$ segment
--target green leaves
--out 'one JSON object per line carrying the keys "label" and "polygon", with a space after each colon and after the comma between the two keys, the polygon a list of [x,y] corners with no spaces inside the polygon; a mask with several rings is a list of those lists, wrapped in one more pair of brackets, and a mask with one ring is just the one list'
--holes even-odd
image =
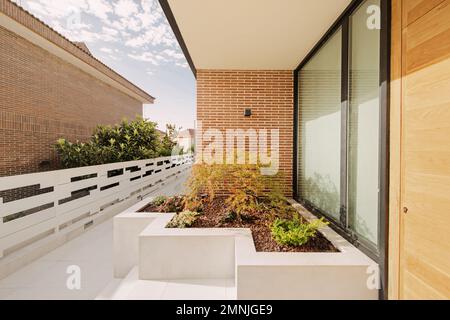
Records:
{"label": "green leaves", "polygon": [[71,143],[62,138],[57,141],[55,148],[59,156],[62,167],[69,168],[102,164],[146,159],[160,156],[171,155],[171,151],[165,150],[175,144],[168,137],[169,141],[164,141],[160,137],[156,129],[157,123],[138,118],[130,122],[123,120],[119,125],[113,126],[99,126],[95,129],[91,138],[85,143],[79,142]]}
{"label": "green leaves", "polygon": [[196,212],[188,211],[184,211],[175,215],[172,219],[167,225],[166,227],[169,228],[188,228],[192,226],[197,219],[200,214]]}
{"label": "green leaves", "polygon": [[159,196],[155,198],[151,203],[152,205],[156,206],[160,206],[164,204],[167,201],[167,197],[165,196]]}
{"label": "green leaves", "polygon": [[297,213],[292,220],[277,219],[272,223],[271,230],[272,235],[274,239],[278,244],[292,246],[296,247],[301,246],[307,243],[311,238],[315,237],[318,230],[322,227],[329,224],[322,219],[316,220],[312,222],[304,222]]}
{"label": "green leaves", "polygon": [[171,156],[173,151],[177,144],[174,141],[175,138],[177,134],[176,130],[174,125],[167,125],[166,128],[166,134],[162,137],[161,144],[159,150],[159,154],[162,156]]}

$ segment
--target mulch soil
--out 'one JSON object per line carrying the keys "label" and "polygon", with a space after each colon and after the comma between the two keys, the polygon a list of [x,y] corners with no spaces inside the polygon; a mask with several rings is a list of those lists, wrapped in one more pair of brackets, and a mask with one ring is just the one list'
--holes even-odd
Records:
{"label": "mulch soil", "polygon": [[[272,221],[270,215],[266,214],[262,212],[245,215],[242,219],[225,219],[229,215],[224,197],[218,197],[211,202],[205,204],[202,214],[196,220],[192,228],[249,228],[252,232],[255,247],[258,252],[339,252],[320,232],[306,244],[300,247],[295,247],[280,245],[272,238],[270,227]],[[157,206],[150,204],[140,212],[161,212],[162,206]]]}
{"label": "mulch soil", "polygon": [[339,252],[319,231],[316,237],[312,239],[306,244],[300,247],[294,247],[279,245],[272,237],[270,229],[271,220],[269,215],[263,213],[249,214],[240,220],[236,219],[229,221],[223,218],[228,216],[224,198],[217,198],[205,206],[202,213],[194,223],[193,228],[247,228],[251,229],[256,249],[259,252]]}

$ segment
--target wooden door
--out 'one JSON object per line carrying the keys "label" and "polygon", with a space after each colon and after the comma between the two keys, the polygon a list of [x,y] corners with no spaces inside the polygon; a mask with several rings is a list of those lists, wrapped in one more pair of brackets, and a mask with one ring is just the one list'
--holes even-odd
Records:
{"label": "wooden door", "polygon": [[402,0],[402,41],[401,120],[402,124],[401,149],[399,263],[399,297],[403,299],[450,299],[450,293],[450,0]]}

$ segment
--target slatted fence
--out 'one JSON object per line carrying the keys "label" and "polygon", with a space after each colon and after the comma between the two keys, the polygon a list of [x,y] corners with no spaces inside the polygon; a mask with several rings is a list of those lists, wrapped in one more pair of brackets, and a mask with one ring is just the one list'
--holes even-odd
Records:
{"label": "slatted fence", "polygon": [[193,161],[193,154],[102,165],[14,176],[0,177],[0,258],[10,252],[51,235],[58,233],[69,232],[92,221],[92,216],[101,214],[106,209],[119,204],[128,199],[142,197],[170,178],[190,168]]}

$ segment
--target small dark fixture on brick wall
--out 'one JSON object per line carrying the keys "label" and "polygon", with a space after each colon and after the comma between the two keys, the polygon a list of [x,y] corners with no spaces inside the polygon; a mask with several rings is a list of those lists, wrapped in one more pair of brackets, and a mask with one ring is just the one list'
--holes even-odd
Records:
{"label": "small dark fixture on brick wall", "polygon": [[250,108],[246,108],[244,111],[244,116],[247,117],[251,117],[252,113],[252,110]]}

